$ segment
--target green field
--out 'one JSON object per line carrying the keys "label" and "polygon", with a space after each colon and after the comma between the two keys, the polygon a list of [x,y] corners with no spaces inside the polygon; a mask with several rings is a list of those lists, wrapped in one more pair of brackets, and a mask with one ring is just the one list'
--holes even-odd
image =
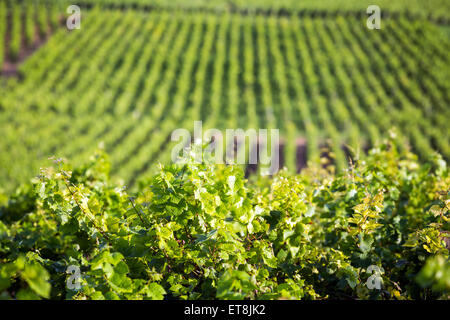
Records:
{"label": "green field", "polygon": [[[156,8],[206,10],[227,11],[233,10],[244,11],[253,11],[263,10],[296,12],[300,10],[317,11],[325,11],[329,13],[338,12],[365,12],[368,6],[373,5],[378,5],[381,9],[387,13],[393,13],[410,14],[437,19],[439,18],[447,20],[450,16],[450,5],[448,1],[444,0],[378,0],[376,1],[366,0],[273,0],[170,0],[83,0],[76,3],[83,5],[100,5],[124,7],[131,6],[140,8],[149,7]],[[35,2],[67,5],[73,3],[67,0],[35,0]]]}
{"label": "green field", "polygon": [[[91,8],[83,11],[82,29],[69,32],[59,22],[58,7],[40,4],[36,7],[2,2],[4,15],[6,7],[13,28],[7,34],[10,40],[3,56],[14,57],[20,49],[21,37],[28,34],[28,42],[33,42],[35,34],[29,30],[34,23],[41,34],[48,34],[48,41],[18,66],[19,76],[2,78],[0,89],[0,168],[0,184],[6,191],[35,175],[49,156],[68,157],[81,164],[101,143],[111,155],[114,175],[130,183],[153,172],[158,161],[166,163],[170,160],[170,133],[177,128],[192,129],[194,120],[204,120],[204,127],[227,128],[279,128],[285,143],[283,164],[293,171],[299,171],[296,138],[305,138],[307,142],[306,155],[300,156],[317,162],[324,144],[335,154],[334,162],[339,169],[347,166],[347,145],[356,150],[373,146],[394,126],[405,142],[425,160],[435,149],[449,160],[450,154],[448,122],[450,95],[449,40],[433,23],[426,20],[409,20],[403,16],[382,20],[382,30],[370,30],[365,27],[365,18],[345,15],[318,17],[302,16],[254,15],[163,10],[150,11]],[[34,9],[38,15],[26,14]]]}

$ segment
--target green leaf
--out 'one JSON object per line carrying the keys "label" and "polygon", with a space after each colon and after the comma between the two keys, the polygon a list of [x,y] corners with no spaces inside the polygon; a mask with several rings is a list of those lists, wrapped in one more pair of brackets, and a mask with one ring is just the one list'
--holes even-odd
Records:
{"label": "green leaf", "polygon": [[46,269],[40,265],[36,263],[26,265],[24,270],[21,275],[28,284],[33,291],[40,296],[48,299],[50,296],[51,285],[48,281],[50,276]]}
{"label": "green leaf", "polygon": [[128,265],[125,262],[121,261],[114,267],[114,272],[120,274],[127,274],[129,271]]}
{"label": "green leaf", "polygon": [[163,299],[166,292],[162,286],[156,283],[151,283],[149,284],[148,284],[145,291],[146,295],[147,298],[153,300],[161,300]]}

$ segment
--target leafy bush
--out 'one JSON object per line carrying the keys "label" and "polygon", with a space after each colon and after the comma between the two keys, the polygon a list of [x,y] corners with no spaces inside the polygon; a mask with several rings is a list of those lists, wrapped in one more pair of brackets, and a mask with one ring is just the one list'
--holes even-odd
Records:
{"label": "leafy bush", "polygon": [[[109,161],[101,151],[85,166],[73,170],[59,158],[54,168],[43,169],[31,185],[19,189],[0,211],[0,290],[2,298],[101,299],[389,299],[448,299],[450,286],[449,253],[445,243],[449,226],[448,220],[450,178],[447,164],[437,154],[426,165],[418,164],[415,154],[399,152],[393,143],[387,142],[341,173],[334,175],[327,169],[310,167],[299,175],[292,175],[284,171],[272,178],[258,178],[247,181],[241,167],[190,163],[183,165],[161,166],[159,173],[149,180],[140,182],[139,192],[133,193],[109,181]],[[378,267],[382,287],[369,289],[368,283],[374,266]],[[75,278],[67,273],[71,266],[79,267],[80,290],[66,284]]]}

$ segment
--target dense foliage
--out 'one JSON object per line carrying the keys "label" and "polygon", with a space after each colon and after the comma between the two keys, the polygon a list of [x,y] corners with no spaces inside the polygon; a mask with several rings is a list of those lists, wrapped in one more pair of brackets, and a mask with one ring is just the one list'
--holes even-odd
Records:
{"label": "dense foliage", "polygon": [[[358,299],[449,299],[450,281],[449,252],[445,243],[449,233],[450,179],[447,163],[439,156],[434,154],[425,165],[418,164],[416,155],[398,150],[391,141],[369,152],[365,159],[357,159],[349,169],[333,176],[328,169],[311,167],[296,176],[284,171],[272,178],[254,178],[251,182],[245,179],[241,167],[189,163],[183,165],[163,166],[153,178],[141,182],[139,192],[130,195],[123,186],[111,184],[108,177],[110,165],[104,153],[100,152],[86,165],[72,170],[62,159],[56,159],[53,167],[43,170],[33,183],[20,188],[2,207],[0,213],[0,290],[2,298],[101,299]],[[74,265],[80,267],[81,289],[69,289],[66,284]],[[382,284],[380,290],[366,286],[374,266],[379,267]]]}

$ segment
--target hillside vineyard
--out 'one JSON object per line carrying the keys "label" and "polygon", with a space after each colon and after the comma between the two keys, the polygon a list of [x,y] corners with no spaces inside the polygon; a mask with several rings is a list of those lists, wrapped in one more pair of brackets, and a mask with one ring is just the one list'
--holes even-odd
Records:
{"label": "hillside vineyard", "polygon": [[[288,311],[286,302],[266,304],[266,300],[331,300],[342,313],[350,310],[335,303],[339,299],[356,304],[361,300],[450,300],[450,54],[450,0],[67,0],[0,0],[0,300],[164,300],[161,304],[142,305],[146,311],[161,308],[165,315],[222,317],[281,318]],[[289,303],[296,312],[308,304]],[[308,303],[316,314],[323,309]],[[213,300],[245,300],[219,303]]]}
{"label": "hillside vineyard", "polygon": [[[80,163],[101,144],[111,156],[113,176],[125,178],[128,183],[153,172],[158,162],[169,163],[173,145],[170,141],[170,133],[177,128],[192,130],[194,121],[202,119],[204,128],[279,128],[285,144],[283,148],[283,163],[290,171],[298,171],[298,156],[315,161],[323,154],[322,147],[327,146],[337,168],[347,167],[349,150],[359,145],[364,149],[374,145],[395,126],[401,138],[421,157],[425,158],[436,149],[448,160],[450,155],[448,120],[450,116],[449,50],[450,42],[430,21],[418,20],[413,23],[402,16],[383,20],[382,30],[368,30],[365,26],[366,20],[352,16],[307,17],[268,15],[251,15],[173,11],[106,10],[93,8],[84,10],[81,30],[68,31],[58,20],[57,10],[41,10],[46,16],[41,19],[41,28],[48,22],[48,41],[19,65],[18,75],[2,79],[0,90],[0,150],[8,150],[0,154],[0,183],[9,189],[37,174],[49,155],[71,158],[74,163]],[[2,18],[0,31],[12,38],[7,51],[21,34],[17,22],[21,14],[12,14],[13,34],[8,31]],[[298,138],[306,138],[306,148],[299,155],[297,143]],[[26,10],[18,5],[7,10]],[[11,54],[3,52],[6,59]]]}

